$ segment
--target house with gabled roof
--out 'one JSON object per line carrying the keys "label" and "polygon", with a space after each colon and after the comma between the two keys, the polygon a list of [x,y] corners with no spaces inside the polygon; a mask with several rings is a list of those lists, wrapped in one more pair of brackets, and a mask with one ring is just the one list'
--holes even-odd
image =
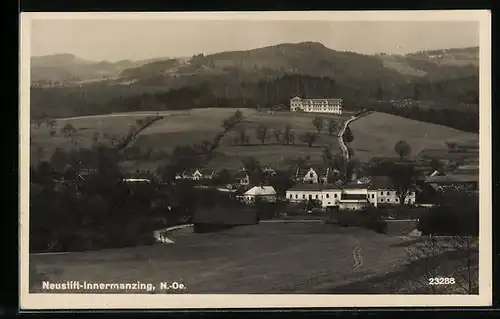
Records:
{"label": "house with gabled roof", "polygon": [[185,179],[197,181],[200,180],[211,180],[215,175],[215,170],[208,168],[193,168],[195,169],[190,169],[186,170],[181,174],[177,176],[177,179]]}
{"label": "house with gabled roof", "polygon": [[250,185],[250,177],[247,171],[244,168],[234,174],[233,177],[234,183],[240,186],[245,186]]}
{"label": "house with gabled roof", "polygon": [[262,185],[260,186],[256,186],[250,189],[244,193],[243,197],[245,202],[248,203],[254,203],[260,200],[260,201],[271,202],[276,202],[277,197],[277,193],[275,189],[271,186],[266,186]]}
{"label": "house with gabled roof", "polygon": [[338,170],[328,167],[323,167],[320,165],[311,165],[306,168],[297,168],[295,172],[295,181],[301,183],[315,184],[318,183],[328,183],[329,177],[333,177],[339,174]]}
{"label": "house with gabled roof", "polygon": [[[375,176],[365,178],[362,183],[360,180],[344,183],[340,185],[332,184],[299,184],[287,190],[286,195],[287,202],[305,202],[309,200],[320,200],[323,208],[332,207],[338,207],[341,209],[362,209],[368,206],[378,207],[379,205],[390,204],[399,204],[399,199],[395,186],[389,178],[385,176]],[[413,189],[406,198],[404,203],[409,204],[415,203],[416,192]]]}

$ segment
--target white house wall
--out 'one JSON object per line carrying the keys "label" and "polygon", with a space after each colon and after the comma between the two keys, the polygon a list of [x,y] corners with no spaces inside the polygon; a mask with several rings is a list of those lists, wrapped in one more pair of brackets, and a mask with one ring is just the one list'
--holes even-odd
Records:
{"label": "white house wall", "polygon": [[[378,190],[356,189],[345,189],[343,190],[324,190],[320,191],[298,190],[290,190],[286,192],[286,199],[291,202],[301,202],[308,201],[309,199],[321,201],[322,207],[339,206],[339,202],[342,194],[348,194],[367,195],[368,203],[376,207],[380,204],[399,204],[399,199],[396,194],[396,191],[390,190]],[[405,204],[415,204],[415,192],[411,192],[405,199]],[[388,191],[390,195],[386,195]]]}
{"label": "white house wall", "polygon": [[338,201],[340,200],[341,196],[341,191],[339,190],[325,190],[323,192],[322,207],[327,207],[338,206]]}
{"label": "white house wall", "polygon": [[[399,198],[394,190],[389,190],[385,189],[387,190],[377,190],[377,203],[380,204],[399,204]],[[405,204],[411,204],[415,203],[416,194],[413,190],[405,199]]]}

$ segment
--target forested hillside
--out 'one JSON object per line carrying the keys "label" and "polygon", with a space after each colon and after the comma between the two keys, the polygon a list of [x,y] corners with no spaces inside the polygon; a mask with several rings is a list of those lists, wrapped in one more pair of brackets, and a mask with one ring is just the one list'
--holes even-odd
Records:
{"label": "forested hillside", "polygon": [[[345,109],[355,109],[369,106],[380,110],[469,131],[477,131],[479,120],[478,116],[479,78],[477,66],[470,64],[458,66],[440,63],[424,58],[425,54],[401,56],[397,63],[419,71],[418,75],[410,75],[387,66],[382,57],[330,50],[319,43],[306,42],[297,44],[286,44],[245,51],[224,52],[206,56],[199,54],[187,60],[175,59],[156,61],[121,71],[120,78],[132,81],[127,85],[112,85],[108,82],[90,84],[79,87],[33,88],[31,92],[31,107],[32,117],[64,117],[117,112],[152,110],[172,110],[213,107],[233,107],[268,108],[278,105],[287,106],[290,98],[297,95],[304,97],[343,97]],[[389,101],[411,99],[421,102],[417,108],[401,109],[393,106]]]}

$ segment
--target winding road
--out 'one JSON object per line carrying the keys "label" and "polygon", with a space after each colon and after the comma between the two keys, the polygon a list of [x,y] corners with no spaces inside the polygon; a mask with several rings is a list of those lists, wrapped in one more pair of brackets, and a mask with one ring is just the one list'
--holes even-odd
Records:
{"label": "winding road", "polygon": [[342,126],[337,135],[338,144],[342,151],[342,154],[344,158],[346,163],[349,163],[351,157],[350,156],[349,150],[347,146],[344,141],[343,136],[348,127],[350,123],[372,113],[373,112],[369,110],[365,110],[365,111],[351,117],[345,121],[343,122]]}

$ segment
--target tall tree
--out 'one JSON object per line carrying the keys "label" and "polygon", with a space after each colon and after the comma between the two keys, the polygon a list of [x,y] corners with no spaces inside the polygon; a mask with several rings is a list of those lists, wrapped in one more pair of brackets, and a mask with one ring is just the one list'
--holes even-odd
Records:
{"label": "tall tree", "polygon": [[306,132],[300,136],[301,141],[305,143],[310,147],[312,147],[317,138],[317,134],[314,132]]}
{"label": "tall tree", "polygon": [[401,160],[403,160],[404,157],[408,156],[411,152],[411,147],[406,141],[402,140],[401,140],[396,143],[394,148],[395,152],[399,155]]}
{"label": "tall tree", "polygon": [[233,116],[234,120],[238,123],[242,121],[243,119],[243,115],[242,111],[238,109],[239,110],[236,110]]}
{"label": "tall tree", "polygon": [[413,164],[392,164],[390,170],[390,177],[393,182],[396,189],[397,195],[401,204],[404,204],[407,198],[415,188],[417,173]]}
{"label": "tall tree", "polygon": [[348,127],[347,127],[342,137],[345,143],[350,143],[354,140],[354,136],[350,128]]}
{"label": "tall tree", "polygon": [[312,119],[313,126],[314,125],[318,132],[318,134],[320,134],[323,127],[324,121],[325,120],[321,117],[317,116]]}
{"label": "tall tree", "polygon": [[286,145],[289,145],[293,140],[292,135],[292,127],[290,124],[286,124],[283,131],[283,138],[285,141]]}
{"label": "tall tree", "polygon": [[333,119],[329,119],[328,124],[328,132],[329,136],[332,136],[336,130],[337,128],[337,122]]}
{"label": "tall tree", "polygon": [[262,124],[258,126],[256,130],[256,138],[260,140],[262,145],[264,145],[265,141],[267,137],[268,127],[265,125]]}
{"label": "tall tree", "polygon": [[242,161],[243,166],[248,175],[249,175],[250,181],[253,185],[257,185],[263,181],[263,176],[260,162],[253,157],[251,156],[247,156],[249,157],[245,157]]}
{"label": "tall tree", "polygon": [[273,135],[276,141],[276,144],[280,144],[281,140],[281,133],[278,129],[274,129],[273,131]]}
{"label": "tall tree", "polygon": [[246,136],[246,131],[243,129],[242,129],[238,132],[239,138],[241,145],[245,145],[247,143],[248,139],[247,134]]}

